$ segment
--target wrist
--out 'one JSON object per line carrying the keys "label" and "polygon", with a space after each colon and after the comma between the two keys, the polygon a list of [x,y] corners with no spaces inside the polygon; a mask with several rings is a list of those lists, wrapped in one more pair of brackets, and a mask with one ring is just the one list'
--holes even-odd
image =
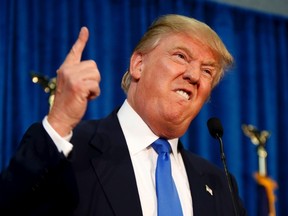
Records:
{"label": "wrist", "polygon": [[65,120],[65,118],[64,116],[60,117],[53,115],[49,114],[47,117],[47,120],[50,125],[61,137],[65,137],[69,135],[73,129],[74,128],[73,124],[71,124],[69,120]]}

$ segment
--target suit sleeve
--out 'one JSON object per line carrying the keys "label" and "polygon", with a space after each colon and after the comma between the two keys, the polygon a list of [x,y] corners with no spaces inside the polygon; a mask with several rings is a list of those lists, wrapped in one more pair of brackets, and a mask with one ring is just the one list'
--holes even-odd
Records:
{"label": "suit sleeve", "polygon": [[73,174],[70,164],[64,155],[60,153],[40,122],[31,126],[27,131],[23,137],[16,153],[12,158],[7,168],[1,173],[0,180],[0,212],[12,212],[16,213],[25,212],[41,212],[41,210],[48,212],[53,209],[65,209],[65,204],[59,204],[64,203],[74,202],[75,194],[74,196],[72,187],[76,189]]}

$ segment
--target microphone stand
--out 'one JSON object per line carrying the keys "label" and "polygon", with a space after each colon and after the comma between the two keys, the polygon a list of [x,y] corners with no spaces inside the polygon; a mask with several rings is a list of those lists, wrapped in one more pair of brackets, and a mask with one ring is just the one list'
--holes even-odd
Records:
{"label": "microphone stand", "polygon": [[223,164],[223,165],[227,180],[229,189],[231,195],[233,206],[234,211],[234,215],[237,216],[239,215],[238,212],[236,204],[236,198],[234,193],[232,189],[232,183],[231,178],[228,171],[226,163],[226,159],[224,151],[223,143],[222,138],[218,135],[220,134],[216,133],[216,138],[219,142],[220,146],[220,150],[221,160]]}

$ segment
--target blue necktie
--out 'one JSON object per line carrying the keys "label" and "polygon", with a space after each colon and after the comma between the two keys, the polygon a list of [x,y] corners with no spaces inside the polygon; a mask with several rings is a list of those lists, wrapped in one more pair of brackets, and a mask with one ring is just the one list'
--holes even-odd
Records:
{"label": "blue necktie", "polygon": [[158,216],[182,216],[182,210],[181,205],[175,184],[173,180],[171,172],[171,168],[170,155],[171,149],[170,145],[167,140],[160,138],[151,144],[152,146],[158,154],[156,173],[155,177],[156,179],[156,188],[158,207]]}

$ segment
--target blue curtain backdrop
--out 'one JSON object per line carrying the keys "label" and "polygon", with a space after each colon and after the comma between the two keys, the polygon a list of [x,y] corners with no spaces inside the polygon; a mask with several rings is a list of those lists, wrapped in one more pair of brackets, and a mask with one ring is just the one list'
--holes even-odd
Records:
{"label": "blue curtain backdrop", "polygon": [[32,83],[30,75],[33,71],[52,78],[77,36],[81,26],[87,26],[90,30],[90,37],[83,58],[96,60],[102,76],[101,95],[97,100],[90,103],[85,118],[98,118],[107,115],[116,106],[120,106],[125,96],[120,87],[121,78],[129,64],[129,58],[134,46],[151,22],[161,14],[176,13],[194,17],[209,24],[221,37],[235,58],[236,64],[215,90],[211,98],[182,139],[186,147],[222,167],[220,159],[218,143],[210,137],[206,125],[207,119],[212,116],[220,117],[225,129],[223,137],[228,167],[237,179],[241,196],[250,216],[258,215],[257,200],[259,196],[252,174],[258,170],[258,160],[255,147],[243,133],[241,128],[241,124],[252,124],[261,130],[268,130],[272,133],[267,143],[268,159],[268,175],[278,183],[276,208],[278,215],[288,215],[287,203],[288,197],[288,172],[286,164],[288,164],[288,135],[287,131],[288,113],[288,18],[258,13],[224,5],[204,1],[182,0],[108,0],[104,1],[90,0],[26,0],[0,0],[0,148],[0,169],[4,168],[15,151],[23,134],[30,124],[41,120],[48,111],[48,96],[40,86]]}

